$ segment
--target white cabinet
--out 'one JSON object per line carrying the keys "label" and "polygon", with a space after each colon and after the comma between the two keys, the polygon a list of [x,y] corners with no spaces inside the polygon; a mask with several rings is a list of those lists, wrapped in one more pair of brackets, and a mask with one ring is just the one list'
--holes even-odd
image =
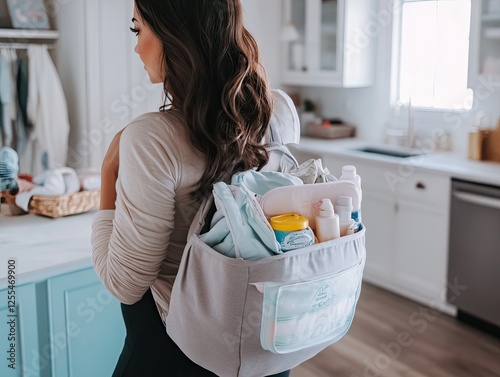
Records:
{"label": "white cabinet", "polygon": [[[367,256],[364,276],[365,280],[397,293],[426,304],[444,303],[447,272],[448,237],[450,178],[436,173],[419,171],[410,165],[399,164],[396,160],[395,164],[382,164],[367,160],[362,162],[345,157],[331,156],[322,156],[323,163],[336,177],[340,174],[342,166],[348,164],[355,165],[362,180],[363,197],[362,204],[362,220],[367,228],[366,242]],[[438,308],[447,310],[442,304]]]}
{"label": "white cabinet", "polygon": [[293,85],[344,87],[359,87],[371,85],[373,78],[373,44],[374,40],[368,28],[370,17],[373,13],[376,2],[369,0],[284,0],[284,26],[282,34],[283,52],[283,83]]}
{"label": "white cabinet", "polygon": [[500,2],[497,0],[480,0],[472,2],[471,22],[469,70],[469,87],[475,88],[479,85],[485,85],[485,81],[488,85],[499,86],[500,78]]}
{"label": "white cabinet", "polygon": [[365,269],[365,274],[369,281],[377,282],[381,282],[386,286],[391,284],[391,279],[389,271],[393,271],[394,262],[392,250],[394,243],[394,230],[396,226],[396,220],[394,214],[394,208],[395,204],[392,196],[386,193],[368,189],[362,180],[362,185],[366,187],[363,192],[362,211],[362,221],[368,228],[367,241],[367,259]]}
{"label": "white cabinet", "polygon": [[402,199],[398,199],[397,225],[397,233],[395,239],[395,249],[396,247],[394,278],[404,290],[409,292],[413,295],[425,298],[444,300],[447,261],[448,215],[432,206],[428,206]]}
{"label": "white cabinet", "polygon": [[401,287],[415,297],[430,300],[438,300],[445,301],[445,291],[447,271],[447,260],[451,180],[447,177],[426,173],[414,172],[398,184],[396,191],[396,212],[397,230],[395,240],[395,279]]}

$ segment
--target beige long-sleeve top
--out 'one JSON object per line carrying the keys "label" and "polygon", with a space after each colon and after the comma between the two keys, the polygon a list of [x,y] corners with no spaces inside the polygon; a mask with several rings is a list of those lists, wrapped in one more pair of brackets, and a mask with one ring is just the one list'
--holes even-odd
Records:
{"label": "beige long-sleeve top", "polygon": [[[150,113],[137,118],[123,131],[120,141],[119,174],[116,186],[117,194],[116,209],[96,212],[92,228],[92,245],[95,270],[106,287],[118,300],[126,304],[133,304],[139,300],[150,287],[164,323],[170,300],[170,294],[186,242],[188,229],[201,203],[193,203],[189,194],[193,185],[199,181],[206,164],[204,157],[192,147],[188,137],[185,122],[181,114],[171,111],[167,113]],[[273,90],[274,106],[271,123],[263,142],[299,143],[300,123],[295,106],[287,94],[279,90]],[[269,163],[269,170],[276,170],[282,165],[279,159]]]}
{"label": "beige long-sleeve top", "polygon": [[200,203],[193,203],[189,193],[200,178],[205,165],[202,155],[190,145],[183,118],[176,112],[143,114],[126,127],[121,136],[119,151],[119,172],[116,184],[117,197],[115,210],[102,210],[97,212],[93,220],[91,241],[93,252],[94,268],[105,286],[121,303],[132,304],[140,300],[144,293],[150,288],[163,321],[168,311],[171,290],[186,241],[188,230]]}

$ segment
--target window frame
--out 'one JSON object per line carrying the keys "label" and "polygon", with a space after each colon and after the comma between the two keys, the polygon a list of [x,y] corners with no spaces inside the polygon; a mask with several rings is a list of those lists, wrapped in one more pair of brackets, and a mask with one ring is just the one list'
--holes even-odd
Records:
{"label": "window frame", "polygon": [[[390,104],[392,117],[398,120],[401,118],[397,114],[403,112],[407,112],[409,107],[408,103],[399,103],[400,91],[401,63],[402,39],[402,27],[403,7],[404,3],[431,1],[435,0],[395,0],[393,3],[393,20],[392,37],[391,60],[390,97]],[[441,121],[445,114],[452,113],[467,115],[474,109],[474,103],[472,103],[471,109],[463,108],[458,109],[454,108],[439,108],[427,106],[416,106],[412,105],[412,111],[415,113],[422,113],[424,118],[428,118],[430,120],[434,117],[440,117]],[[467,81],[469,83],[471,61],[470,54],[473,49],[471,45],[472,39],[469,46]],[[471,18],[473,17],[473,9],[474,5],[472,0],[471,5]],[[470,29],[473,27],[471,19]],[[474,102],[474,93],[473,100]]]}

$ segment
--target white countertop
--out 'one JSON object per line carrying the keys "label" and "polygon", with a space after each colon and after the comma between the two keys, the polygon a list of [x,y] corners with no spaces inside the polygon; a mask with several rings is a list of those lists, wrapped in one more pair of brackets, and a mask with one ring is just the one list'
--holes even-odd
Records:
{"label": "white countertop", "polygon": [[88,213],[53,219],[35,215],[13,216],[0,214],[0,288],[6,286],[7,264],[9,259],[16,259],[16,269],[17,285],[45,279],[49,277],[82,268],[92,266],[90,237],[92,219],[95,212]]}
{"label": "white countertop", "polygon": [[354,138],[346,139],[318,139],[307,137],[302,137],[298,148],[310,154],[340,156],[349,157],[353,159],[353,165],[358,160],[371,161],[382,164],[396,164],[411,165],[417,169],[425,170],[429,172],[444,174],[452,178],[457,178],[482,183],[500,186],[500,163],[496,162],[492,162],[476,161],[468,159],[465,155],[452,152],[443,152],[429,153],[419,156],[407,158],[399,158],[354,150],[363,147],[375,147],[397,148],[374,142],[369,142]]}

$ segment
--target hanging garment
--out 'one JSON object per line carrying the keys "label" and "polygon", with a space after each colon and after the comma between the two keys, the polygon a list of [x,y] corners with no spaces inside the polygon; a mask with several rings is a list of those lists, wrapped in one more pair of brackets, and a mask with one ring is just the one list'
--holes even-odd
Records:
{"label": "hanging garment", "polygon": [[13,93],[12,61],[15,60],[15,51],[8,49],[1,49],[0,54],[1,58],[0,63],[0,100],[2,109],[1,113],[2,117],[2,134],[3,138],[2,143],[5,146],[11,146],[13,142],[13,121],[16,117],[15,110],[14,91]]}
{"label": "hanging garment", "polygon": [[27,107],[28,121],[34,126],[30,135],[26,151],[21,158],[21,170],[36,175],[46,170],[62,167],[66,165],[68,147],[69,125],[67,105],[59,76],[47,50],[47,46],[41,45],[29,45],[28,50],[29,67],[28,102]]}
{"label": "hanging garment", "polygon": [[0,146],[4,146],[4,118],[3,99],[8,98],[10,93],[10,81],[8,78],[8,66],[5,60],[0,52]]}
{"label": "hanging garment", "polygon": [[16,83],[17,117],[15,123],[15,131],[16,137],[15,148],[20,155],[24,154],[27,143],[27,138],[30,127],[28,121],[27,111],[28,89],[28,82],[27,63],[23,58],[19,58],[16,63],[16,67],[15,68],[17,72]]}

